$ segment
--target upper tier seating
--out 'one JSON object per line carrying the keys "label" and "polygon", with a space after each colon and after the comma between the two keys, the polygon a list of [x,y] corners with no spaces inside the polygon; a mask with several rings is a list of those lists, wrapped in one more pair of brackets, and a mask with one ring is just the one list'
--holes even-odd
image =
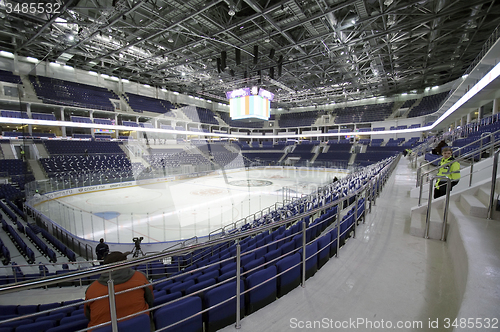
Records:
{"label": "upper tier seating", "polygon": [[21,78],[17,75],[13,74],[13,73],[8,71],[0,70],[0,81],[5,82],[7,82],[17,84],[22,84],[22,82]]}
{"label": "upper tier seating", "polygon": [[67,154],[86,154],[84,153],[92,154],[96,153],[103,154],[124,154],[123,150],[119,147],[119,142],[104,142],[82,141],[65,141],[51,140],[49,141],[44,141],[45,146],[50,155]]}
{"label": "upper tier seating", "polygon": [[394,101],[389,103],[376,104],[348,107],[336,109],[334,111],[336,114],[335,123],[338,124],[345,123],[349,123],[370,122],[381,121],[388,117],[392,113],[392,109],[394,105]]}
{"label": "upper tier seating", "polygon": [[287,113],[281,114],[280,118],[278,122],[281,128],[288,127],[299,127],[310,126],[314,124],[318,117],[324,114],[324,111],[310,111],[306,112],[301,112]]}
{"label": "upper tier seating", "polygon": [[72,122],[81,123],[92,123],[92,119],[88,118],[90,117],[75,116],[71,116],[71,120]]}
{"label": "upper tier seating", "polygon": [[113,125],[114,120],[101,118],[94,118],[93,120],[95,124],[112,125]]}
{"label": "upper tier seating", "polygon": [[50,113],[32,113],[32,117],[33,119],[42,120],[56,121],[57,120],[54,114]]}
{"label": "upper tier seating", "polygon": [[419,104],[412,109],[408,114],[408,118],[421,116],[429,114],[436,112],[442,103],[449,94],[449,90],[444,92],[433,95],[423,97]]}
{"label": "upper tier seating", "polygon": [[34,87],[37,95],[44,103],[62,105],[73,106],[85,108],[105,110],[110,111],[114,111],[114,107],[110,100],[111,99],[120,99],[117,95],[110,91],[104,88],[52,78],[41,76],[30,76],[30,80]]}
{"label": "upper tier seating", "polygon": [[191,165],[210,164],[210,162],[202,155],[198,153],[190,153],[184,150],[180,149],[156,149],[152,150],[150,155],[145,155],[144,158],[153,168],[162,169],[163,167],[168,168],[174,168],[179,167],[182,165]]}
{"label": "upper tier seating", "polygon": [[15,118],[23,118],[28,119],[29,117],[27,113],[26,112],[14,111],[3,110],[0,112],[0,116],[4,117]]}
{"label": "upper tier seating", "polygon": [[399,108],[409,108],[415,103],[417,99],[409,99],[411,100],[406,100],[402,106]]}
{"label": "upper tier seating", "polygon": [[173,107],[172,103],[167,100],[163,100],[145,96],[143,96],[131,93],[126,93],[125,96],[128,100],[130,107],[136,112],[141,113],[145,111],[163,114],[173,117],[175,115],[171,111]]}
{"label": "upper tier seating", "polygon": [[214,114],[211,110],[205,108],[192,106],[186,106],[181,109],[186,116],[194,122],[197,122],[217,125],[219,124],[217,120],[215,119]]}

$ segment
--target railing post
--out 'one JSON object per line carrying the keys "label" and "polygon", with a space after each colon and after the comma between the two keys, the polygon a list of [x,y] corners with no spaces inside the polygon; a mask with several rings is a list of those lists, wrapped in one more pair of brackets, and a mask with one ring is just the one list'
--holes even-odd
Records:
{"label": "railing post", "polygon": [[432,178],[429,182],[429,195],[427,211],[426,216],[426,225],[424,234],[424,238],[428,239],[429,237],[429,230],[430,218],[432,201],[433,185],[434,179]]}
{"label": "railing post", "polygon": [[363,214],[363,225],[366,221],[367,210],[368,196],[368,190],[367,192],[365,187],[365,197],[363,205],[364,205]]}
{"label": "railing post", "polygon": [[111,272],[109,272],[108,289],[109,302],[112,332],[118,332],[117,321],[116,305],[114,289],[114,284],[113,280],[111,276]]}
{"label": "railing post", "polygon": [[494,198],[496,189],[496,180],[498,168],[498,162],[500,150],[497,150],[494,155],[493,165],[491,185],[490,197],[488,209],[488,215],[487,219],[492,219],[493,213]]}
{"label": "railing post", "polygon": [[307,260],[306,251],[306,224],[303,220],[302,225],[302,233],[303,237],[302,242],[302,250],[303,254],[302,261],[302,279],[301,286],[304,287],[305,287],[306,272],[306,258]]}
{"label": "railing post", "polygon": [[336,225],[337,231],[336,252],[336,256],[338,259],[339,253],[338,255],[339,251],[340,233],[340,212],[343,202],[337,204],[337,216]]}
{"label": "railing post", "polygon": [[472,183],[473,172],[474,164],[474,156],[472,156],[472,159],[470,169],[469,183],[469,187],[471,187]]}
{"label": "railing post", "polygon": [[238,242],[236,246],[236,265],[237,263],[236,270],[236,321],[235,326],[236,330],[241,328],[240,317],[240,291],[241,293],[240,286],[240,280],[241,274],[240,276],[241,256],[241,248],[239,242]]}
{"label": "railing post", "polygon": [[355,207],[354,216],[355,220],[354,221],[354,225],[353,238],[356,238],[356,231],[358,219],[358,196],[356,193],[355,198]]}
{"label": "railing post", "polygon": [[446,194],[444,210],[443,223],[442,228],[441,241],[445,241],[446,239],[446,228],[448,216],[449,200],[450,196],[451,184],[451,179],[447,178],[446,190]]}

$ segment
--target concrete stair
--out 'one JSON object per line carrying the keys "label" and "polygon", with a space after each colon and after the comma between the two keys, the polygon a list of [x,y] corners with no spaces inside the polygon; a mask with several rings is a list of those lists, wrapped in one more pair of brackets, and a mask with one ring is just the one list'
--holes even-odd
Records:
{"label": "concrete stair", "polygon": [[[484,219],[488,218],[488,209],[491,186],[489,181],[459,192],[452,192],[450,198],[449,213],[456,213],[459,211],[464,215],[470,217]],[[430,219],[429,238],[434,239],[440,239],[443,220],[445,196],[432,201]],[[411,213],[411,219],[410,234],[419,237],[423,237],[425,229],[425,222],[427,211],[427,201],[425,201],[422,206],[412,208]],[[494,206],[498,195],[500,191],[500,181],[497,179],[496,191],[494,199]],[[495,210],[495,205],[492,217],[493,220],[500,220],[500,212]],[[448,229],[450,216],[448,218],[447,230]]]}

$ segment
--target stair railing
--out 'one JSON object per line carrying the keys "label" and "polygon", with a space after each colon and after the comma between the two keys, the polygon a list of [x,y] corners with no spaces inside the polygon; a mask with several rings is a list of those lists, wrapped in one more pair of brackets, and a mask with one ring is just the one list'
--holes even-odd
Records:
{"label": "stair railing", "polygon": [[[445,164],[440,166],[441,167],[445,167],[450,165],[455,162],[463,161],[469,158],[474,159],[474,155],[475,156],[482,153],[494,148],[497,142],[490,142],[482,147],[464,154],[457,158]],[[419,193],[418,206],[422,205],[421,204],[422,195],[423,187],[423,179],[431,173],[437,171],[439,167],[433,167],[435,168],[431,169],[424,173],[420,173],[420,177],[417,170],[417,175],[418,181],[416,186],[420,188]],[[470,177],[472,177],[472,170],[470,170]],[[442,158],[436,159],[441,160]],[[454,153],[458,151],[457,149]]]}
{"label": "stair railing", "polygon": [[446,176],[433,176],[429,182],[429,196],[426,217],[426,225],[425,229],[424,238],[429,239],[430,217],[431,213],[432,199],[434,180],[438,179],[441,180],[446,180],[446,196],[443,215],[443,219],[441,237],[441,241],[445,241],[446,235],[446,227],[448,216],[449,201],[451,185],[451,179]]}
{"label": "stair railing", "polygon": [[498,166],[498,162],[500,150],[499,148],[494,154],[493,168],[492,172],[492,176],[491,187],[489,204],[488,209],[488,214],[487,219],[492,219],[493,212],[494,198],[496,187],[496,182]]}
{"label": "stair railing", "polygon": [[[470,147],[474,145],[480,144],[480,146],[481,152],[486,151],[488,150],[482,148],[487,147],[492,149],[495,147],[490,144],[494,141],[495,134],[499,134],[500,136],[500,130],[498,130],[492,133],[486,133],[491,136],[490,137],[490,141],[488,145],[483,145],[482,141],[483,141],[484,137],[482,136],[478,139],[453,151],[454,154],[458,152],[459,153],[459,157],[462,157],[462,152],[465,148]],[[422,168],[427,167],[433,163],[433,162],[438,161],[442,159],[442,157],[441,157],[437,159],[427,163],[420,165],[418,169],[417,170],[417,179],[416,184],[417,188],[419,186],[421,182],[421,178],[425,175],[429,173],[429,171],[423,174],[422,173]],[[474,152],[477,153],[478,151]]]}

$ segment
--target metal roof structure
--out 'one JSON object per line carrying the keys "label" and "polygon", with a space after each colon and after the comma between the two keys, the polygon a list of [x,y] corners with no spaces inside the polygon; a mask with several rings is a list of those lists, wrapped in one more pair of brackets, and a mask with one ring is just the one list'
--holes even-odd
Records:
{"label": "metal roof structure", "polygon": [[49,9],[47,1],[26,1],[2,0],[0,4],[0,50],[53,62],[217,101],[225,100],[225,91],[257,85],[276,94],[272,107],[287,108],[335,103],[381,96],[392,96],[450,82],[460,77],[480,52],[484,43],[500,23],[500,2],[488,0],[455,1],[449,0],[282,0],[72,0],[54,0]]}

